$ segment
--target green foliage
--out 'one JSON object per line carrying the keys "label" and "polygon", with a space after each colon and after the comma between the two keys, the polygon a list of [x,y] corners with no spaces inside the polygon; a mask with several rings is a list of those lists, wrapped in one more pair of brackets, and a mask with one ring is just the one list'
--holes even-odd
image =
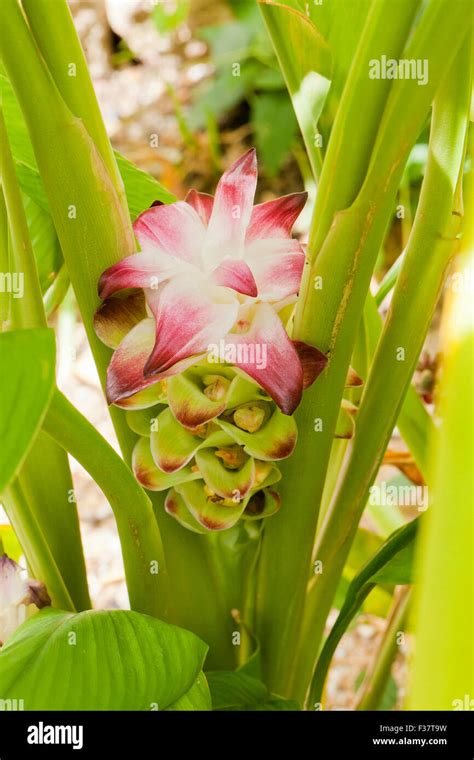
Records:
{"label": "green foliage", "polygon": [[263,710],[267,711],[276,710],[299,710],[297,703],[291,700],[286,700],[271,694],[263,682],[256,678],[249,675],[241,669],[234,671],[220,671],[210,672],[206,674],[211,694],[213,710],[230,711]]}
{"label": "green foliage", "polygon": [[337,619],[325,643],[318,660],[310,691],[309,704],[320,702],[323,687],[327,672],[334,653],[338,644],[366,598],[378,583],[397,585],[413,582],[413,547],[418,525],[418,518],[392,534],[372,558],[353,579],[349,585],[344,602]]}
{"label": "green foliage", "polygon": [[57,610],[45,609],[32,617],[17,630],[0,651],[0,691],[3,699],[22,699],[27,710],[64,710],[172,710],[177,701],[188,697],[187,709],[209,710],[210,702],[202,668],[207,649],[206,645],[192,633],[139,613],[126,611],[89,611],[74,615]]}
{"label": "green foliage", "polygon": [[24,460],[45,415],[54,388],[55,354],[55,340],[54,331],[47,329],[31,329],[0,334],[0,393],[2,400],[0,407],[0,438],[2,442],[2,453],[0,473],[0,493],[6,488],[19,469]]}
{"label": "green foliage", "polygon": [[291,103],[284,92],[270,92],[255,96],[252,107],[252,122],[257,148],[269,175],[275,175],[289,153],[296,138],[297,128]]}
{"label": "green foliage", "polygon": [[209,57],[216,69],[212,80],[204,82],[195,90],[194,102],[187,115],[188,124],[192,130],[205,127],[209,114],[219,121],[232,109],[243,102],[250,107],[250,119],[260,156],[268,175],[274,176],[287,158],[297,137],[297,126],[293,110],[269,40],[262,22],[257,4],[251,0],[240,0],[230,3],[235,18],[227,23],[201,28],[200,35],[209,46]]}

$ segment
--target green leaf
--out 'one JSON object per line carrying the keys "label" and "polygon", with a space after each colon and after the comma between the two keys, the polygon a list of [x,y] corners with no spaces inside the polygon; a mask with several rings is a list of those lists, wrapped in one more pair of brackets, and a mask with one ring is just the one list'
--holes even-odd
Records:
{"label": "green leaf", "polygon": [[31,329],[0,334],[0,394],[2,401],[0,408],[0,440],[2,440],[2,455],[0,469],[0,492],[3,491],[18,471],[31,445],[44,417],[54,388],[55,372],[55,342],[54,331],[47,329]]}
{"label": "green leaf", "polygon": [[4,699],[22,698],[27,710],[131,710],[176,709],[176,701],[188,697],[186,709],[208,709],[208,698],[201,673],[207,646],[192,633],[145,615],[128,611],[88,611],[75,615],[52,609],[40,611],[21,626],[0,651],[0,693]]}
{"label": "green leaf", "polygon": [[257,147],[269,175],[274,176],[277,172],[286,158],[295,140],[297,132],[297,124],[291,103],[285,92],[259,94],[253,99],[252,110],[252,121]]}
{"label": "green leaf", "polygon": [[235,671],[218,671],[206,673],[211,694],[213,709],[217,711],[244,711],[299,710],[297,703],[292,700],[286,700],[271,694],[265,684],[258,679],[251,676],[239,669]]}
{"label": "green leaf", "polygon": [[166,708],[167,711],[178,711],[211,710],[212,706],[211,697],[205,675],[201,672],[190,690],[176,701]]}
{"label": "green leaf", "polygon": [[133,220],[140,213],[151,206],[154,201],[158,200],[164,203],[171,203],[175,201],[176,197],[166,189],[155,179],[150,175],[140,169],[115,150],[115,156],[117,163],[125,188],[130,214]]}
{"label": "green leaf", "polygon": [[256,705],[263,702],[267,699],[268,691],[266,686],[259,680],[239,671],[217,671],[215,672],[208,672],[206,675],[211,693],[212,703],[214,710],[234,710],[255,709]]}
{"label": "green leaf", "polygon": [[339,642],[364,601],[376,584],[380,582],[393,584],[408,583],[412,581],[412,574],[413,544],[417,533],[419,518],[416,518],[391,535],[371,559],[354,578],[349,585],[345,601],[326,641],[319,657],[311,686],[310,699],[310,704],[320,702],[325,679],[335,650]]}
{"label": "green leaf", "polygon": [[318,122],[329,90],[332,65],[331,52],[327,42],[297,0],[289,0],[285,3],[266,3],[259,6],[277,55],[293,105],[314,174],[318,176],[321,163],[320,151],[315,142]]}
{"label": "green leaf", "polygon": [[32,245],[37,265],[42,294],[51,286],[63,263],[63,258],[59,242],[50,214],[46,211],[27,195],[23,192],[23,201]]}

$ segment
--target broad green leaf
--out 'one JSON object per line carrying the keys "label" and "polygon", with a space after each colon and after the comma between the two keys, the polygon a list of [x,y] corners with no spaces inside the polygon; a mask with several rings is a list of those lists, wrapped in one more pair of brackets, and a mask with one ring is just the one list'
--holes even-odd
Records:
{"label": "broad green leaf", "polygon": [[220,710],[255,709],[256,705],[263,702],[267,699],[268,693],[267,687],[259,680],[239,671],[214,671],[206,674],[211,694],[213,709]]}
{"label": "broad green leaf", "polygon": [[140,169],[115,150],[115,155],[121,176],[124,183],[130,214],[133,220],[140,213],[151,206],[152,203],[156,200],[166,203],[170,203],[176,200],[175,196],[167,190],[155,179],[149,174]]}
{"label": "broad green leaf", "polygon": [[217,711],[246,711],[299,710],[299,707],[295,701],[283,699],[275,695],[270,694],[266,684],[239,669],[235,671],[220,671],[210,672],[206,674],[211,694],[213,709]]}
{"label": "broad green leaf", "polygon": [[201,672],[190,690],[176,701],[166,708],[167,711],[195,711],[212,710],[212,706],[211,697],[207,681],[205,675]]}
{"label": "broad green leaf", "polygon": [[252,104],[252,123],[259,155],[265,164],[268,174],[273,177],[280,168],[288,154],[296,138],[297,132],[297,125],[292,106],[285,92],[268,93],[258,94],[254,97]]}
{"label": "broad green leaf", "polygon": [[55,344],[54,331],[47,329],[33,329],[3,333],[0,336],[0,394],[2,401],[0,408],[0,440],[2,440],[2,453],[0,469],[0,492],[4,490],[18,470],[32,444],[46,411],[53,391],[55,375]]}
{"label": "broad green leaf", "polygon": [[185,709],[207,709],[208,701],[201,671],[207,648],[194,634],[151,617],[130,611],[89,611],[73,614],[51,609],[45,609],[25,622],[7,642],[0,652],[0,693],[4,699],[23,698],[26,710],[164,710],[188,696]]}

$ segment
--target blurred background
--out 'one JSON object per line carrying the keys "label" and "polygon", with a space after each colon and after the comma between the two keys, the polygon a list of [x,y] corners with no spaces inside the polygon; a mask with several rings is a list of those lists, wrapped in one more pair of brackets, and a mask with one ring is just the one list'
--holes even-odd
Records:
{"label": "blurred background", "polygon": [[[213,193],[220,174],[250,146],[257,146],[259,165],[258,202],[306,188],[310,199],[295,228],[295,234],[306,241],[316,190],[286,88],[255,0],[68,0],[82,42],[105,123],[114,147],[181,199],[191,187]],[[109,504],[85,472],[71,460],[93,600],[97,607],[128,607],[118,538]],[[59,387],[117,449],[116,440],[71,290],[54,316],[59,342]],[[351,709],[356,691],[384,629],[384,621],[391,599],[381,591],[344,637],[338,649],[328,682],[327,700],[329,709]],[[380,282],[405,246],[427,159],[427,127],[410,157],[399,194],[404,216],[395,213],[379,259],[376,279]],[[396,430],[380,477],[391,483],[409,477],[412,483],[419,476],[413,463],[406,459],[402,442]],[[436,317],[415,380],[421,396],[431,406],[436,373],[437,325]],[[401,646],[382,707],[389,710],[402,702],[406,655],[409,648],[409,637]],[[387,532],[404,521],[403,510],[391,508],[391,515],[364,515],[365,541],[386,521]]]}

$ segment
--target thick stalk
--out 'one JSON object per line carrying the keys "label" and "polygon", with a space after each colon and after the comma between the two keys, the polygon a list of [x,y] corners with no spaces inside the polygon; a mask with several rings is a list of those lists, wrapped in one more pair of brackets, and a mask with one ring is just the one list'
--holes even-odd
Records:
{"label": "thick stalk", "polygon": [[127,585],[132,608],[137,611],[156,616],[166,609],[168,581],[160,535],[150,501],[123,460],[96,430],[60,392],[56,390],[43,424],[44,430],[86,469],[107,497],[114,514],[121,544]]}
{"label": "thick stalk", "polygon": [[85,57],[66,0],[22,0],[22,4],[35,40],[60,93],[71,112],[80,117],[99,152],[121,200],[124,213],[128,213],[127,203],[123,183],[102,118],[93,86],[89,74]]}
{"label": "thick stalk", "polygon": [[[348,465],[337,496],[329,512],[316,549],[316,557],[323,563],[324,573],[313,579],[309,592],[299,655],[294,673],[294,684],[299,693],[304,689],[319,648],[324,626],[369,490],[378,470],[416,364],[444,278],[446,268],[451,256],[459,219],[452,216],[454,193],[463,158],[467,117],[467,97],[469,82],[468,49],[464,44],[437,95],[433,115],[429,158],[419,204],[403,267],[365,389],[357,421],[357,432]],[[370,177],[365,186],[371,187]]]}

